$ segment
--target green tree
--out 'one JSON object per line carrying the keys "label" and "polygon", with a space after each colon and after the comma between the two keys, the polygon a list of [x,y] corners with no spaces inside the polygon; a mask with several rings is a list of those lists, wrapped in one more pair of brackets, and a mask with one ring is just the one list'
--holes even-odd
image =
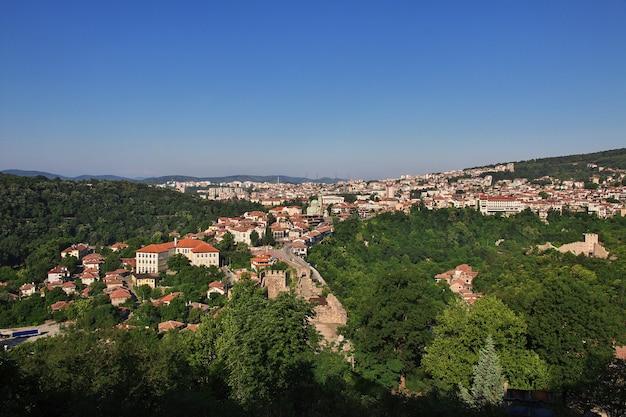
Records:
{"label": "green tree", "polygon": [[160,314],[163,321],[172,320],[186,322],[189,312],[189,308],[186,304],[184,299],[181,294],[170,301],[169,305],[163,306],[159,308]]}
{"label": "green tree", "polygon": [[373,284],[361,300],[350,319],[350,327],[356,329],[349,336],[355,344],[357,366],[365,377],[393,389],[398,388],[398,383],[408,375],[416,373],[425,349],[432,339],[431,329],[435,324],[437,315],[442,312],[450,295],[430,277],[422,275],[414,275],[398,266],[384,274],[378,275]]}
{"label": "green tree", "polygon": [[499,358],[496,352],[493,340],[489,334],[485,343],[485,346],[480,350],[478,363],[474,366],[471,390],[468,391],[465,387],[461,387],[461,396],[464,402],[472,408],[481,409],[490,408],[501,405],[503,400],[505,388],[504,386],[505,380]]}
{"label": "green tree", "polygon": [[167,264],[169,269],[173,271],[179,272],[185,268],[190,266],[190,260],[185,255],[181,254],[174,254],[167,259]]}
{"label": "green tree", "polygon": [[512,388],[525,389],[546,389],[548,381],[547,366],[534,353],[527,350],[527,325],[523,319],[494,297],[486,296],[477,300],[473,306],[469,306],[462,300],[453,300],[438,319],[438,323],[434,330],[434,340],[426,349],[427,353],[421,362],[425,370],[432,376],[437,387],[445,391],[450,391],[459,384],[465,387],[469,387],[474,365],[478,362],[479,352],[486,338],[490,335],[500,356],[504,370]]}
{"label": "green tree", "polygon": [[288,293],[282,293],[274,300],[267,300],[264,291],[256,289],[252,281],[244,280],[235,284],[232,297],[223,318],[223,332],[217,344],[219,356],[226,366],[229,375],[227,380],[235,399],[249,409],[253,409],[262,414],[276,413],[280,410],[294,410],[299,394],[304,395],[304,388],[312,376],[310,370],[313,353],[318,341],[316,334],[309,320],[313,313],[310,305],[300,298]]}
{"label": "green tree", "polygon": [[102,267],[102,271],[106,273],[107,272],[114,271],[121,268],[122,264],[120,256],[117,252],[111,252],[107,254],[105,262]]}
{"label": "green tree", "polygon": [[582,388],[581,392],[576,393],[575,397],[575,402],[587,409],[598,409],[603,411],[609,417],[621,417],[626,416],[626,360],[615,358],[608,363],[596,377]]}
{"label": "green tree", "polygon": [[155,299],[157,299],[163,297],[163,289],[160,287],[156,287],[152,289],[150,296],[150,298]]}
{"label": "green tree", "polygon": [[142,285],[138,287],[135,287],[135,291],[138,297],[140,302],[145,302],[143,301],[149,300],[152,290],[152,289],[149,285],[145,284]]}
{"label": "green tree", "polygon": [[613,354],[612,341],[616,336],[621,334],[619,321],[623,315],[611,302],[603,287],[589,281],[590,274],[583,274],[583,268],[559,267],[554,265],[542,269],[543,281],[519,289],[524,311],[528,311],[528,321],[529,345],[550,367],[553,388],[572,388],[599,372],[594,366],[602,366]]}
{"label": "green tree", "polygon": [[257,231],[255,230],[253,230],[250,234],[250,243],[252,247],[254,247],[258,246],[260,241],[260,237]]}
{"label": "green tree", "polygon": [[70,274],[74,274],[76,271],[79,264],[80,266],[80,261],[74,256],[68,256],[61,258],[59,265],[65,266],[67,267]]}
{"label": "green tree", "polygon": [[140,306],[136,308],[130,320],[131,323],[140,326],[147,326],[152,328],[156,328],[158,324],[161,320],[161,315],[160,310],[156,307],[149,301],[144,301]]}
{"label": "green tree", "polygon": [[276,244],[273,234],[272,229],[268,226],[265,231],[265,233],[263,239],[263,243],[266,245],[268,245],[272,246]]}

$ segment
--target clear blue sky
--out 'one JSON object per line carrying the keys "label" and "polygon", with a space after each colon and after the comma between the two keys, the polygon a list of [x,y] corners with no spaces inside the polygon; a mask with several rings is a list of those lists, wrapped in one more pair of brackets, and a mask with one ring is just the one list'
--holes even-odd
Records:
{"label": "clear blue sky", "polygon": [[1,0],[0,5],[0,169],[42,170],[62,175],[105,174],[140,177],[174,174],[201,176],[243,174],[354,178],[388,178],[542,157],[585,153],[626,147],[626,0],[601,0],[281,1],[129,1]]}

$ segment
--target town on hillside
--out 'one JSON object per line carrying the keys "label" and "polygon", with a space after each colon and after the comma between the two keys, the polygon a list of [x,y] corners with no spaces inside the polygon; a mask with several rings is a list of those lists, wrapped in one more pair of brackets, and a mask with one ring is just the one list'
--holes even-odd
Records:
{"label": "town on hillside", "polygon": [[[311,246],[332,235],[333,227],[318,213],[303,214],[300,207],[280,206],[264,211],[247,212],[237,217],[221,217],[205,231],[181,236],[175,232],[171,232],[171,241],[158,244],[150,244],[137,249],[132,257],[119,257],[121,253],[128,252],[129,244],[120,241],[106,248],[92,246],[86,243],[75,243],[59,252],[60,264],[51,269],[40,281],[23,284],[18,293],[10,295],[19,302],[34,296],[47,300],[48,317],[56,320],[71,319],[72,313],[66,314],[67,308],[71,311],[75,302],[97,298],[99,303],[106,302],[119,309],[117,324],[126,328],[141,325],[150,325],[160,332],[173,329],[195,330],[203,314],[213,314],[224,304],[234,283],[245,277],[267,288],[269,298],[275,298],[279,292],[290,291],[294,281],[296,294],[314,303],[317,314],[313,322],[329,342],[337,338],[336,329],[346,323],[347,318],[342,306],[332,294],[322,295],[324,280],[303,259]],[[229,259],[223,256],[217,248],[225,239],[250,249],[248,265],[234,268]],[[200,280],[194,280],[191,292],[189,282],[185,282],[185,272],[172,266],[172,261],[178,257],[194,273],[202,276]],[[147,301],[156,309],[150,321],[137,317],[142,313],[133,310]],[[120,259],[115,269],[104,267],[108,258]],[[2,335],[10,338],[12,331],[5,330]],[[175,304],[178,312],[168,312]],[[263,242],[270,242],[274,245],[259,246]]]}
{"label": "town on hillside", "polygon": [[[167,182],[157,186],[184,192],[198,193],[202,198],[214,200],[245,199],[269,207],[280,206],[286,201],[304,201],[308,203],[307,214],[319,215],[324,214],[335,216],[340,219],[356,213],[365,218],[381,212],[399,210],[407,211],[417,203],[429,209],[452,207],[461,208],[467,207],[474,208],[485,214],[511,215],[529,209],[545,218],[551,210],[581,211],[597,215],[601,218],[626,215],[626,187],[622,184],[626,176],[626,170],[588,164],[589,176],[588,181],[560,180],[552,177],[536,178],[516,178],[512,180],[494,181],[494,175],[505,172],[515,173],[515,163],[509,163],[483,168],[476,168],[413,176],[405,175],[400,178],[370,181],[358,180],[343,180],[333,184],[309,183],[298,184],[280,183],[262,183],[235,181],[227,183],[213,183],[209,181]],[[354,201],[346,201],[346,195],[352,196]]]}
{"label": "town on hillside", "polygon": [[[523,178],[493,182],[492,174],[499,172],[514,172],[515,166],[511,164],[378,181],[349,180],[331,184],[305,184],[235,182],[223,184],[212,184],[208,182],[169,183],[158,185],[184,192],[192,189],[207,199],[245,199],[262,204],[266,210],[246,212],[237,217],[220,217],[206,229],[181,236],[173,230],[170,236],[171,241],[137,248],[131,256],[121,257],[115,268],[103,268],[108,255],[128,252],[128,243],[118,242],[103,250],[84,243],[77,243],[61,251],[59,259],[63,260],[38,281],[24,284],[12,298],[21,299],[37,294],[49,298],[47,317],[64,318],[63,311],[75,301],[105,295],[110,304],[120,308],[119,322],[154,325],[155,318],[163,319],[157,327],[193,328],[201,316],[219,308],[233,283],[243,277],[256,280],[259,285],[268,286],[286,291],[290,280],[295,280],[301,295],[321,306],[328,306],[328,300],[320,297],[323,281],[304,260],[310,248],[333,233],[332,222],[355,216],[365,219],[391,211],[409,211],[415,207],[431,210],[450,207],[475,209],[486,215],[511,215],[529,209],[545,219],[550,211],[582,211],[602,218],[626,215],[626,187],[622,186],[626,173],[621,170],[589,165],[591,175],[588,182],[548,180],[539,182]],[[472,281],[477,273],[468,265],[460,265],[454,270],[440,273],[433,278],[449,284],[451,290],[471,304],[483,295],[472,291]],[[152,323],[132,317],[134,313],[127,308],[149,300],[155,308],[167,307],[178,297],[175,305],[183,300],[187,310],[195,310],[190,323],[175,320],[182,314],[153,315]],[[537,250],[553,249],[604,258],[608,256],[595,234],[586,234],[581,242],[572,242],[557,249],[548,242]],[[205,283],[199,285],[197,279],[192,286],[174,277],[185,275],[172,270],[171,260],[182,255],[189,266],[203,269]],[[217,247],[225,240],[251,248],[248,265],[233,265],[231,256],[224,256]],[[276,278],[266,279],[267,271],[290,270],[283,278],[284,283],[277,286]],[[331,324],[346,324],[342,306],[338,305]],[[611,173],[601,181],[596,172]]]}

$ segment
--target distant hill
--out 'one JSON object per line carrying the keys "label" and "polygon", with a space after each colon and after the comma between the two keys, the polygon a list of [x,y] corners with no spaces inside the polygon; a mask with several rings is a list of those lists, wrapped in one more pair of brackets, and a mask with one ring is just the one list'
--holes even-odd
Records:
{"label": "distant hill", "polygon": [[244,182],[248,181],[253,182],[262,182],[275,183],[279,182],[293,184],[298,184],[310,182],[330,184],[341,180],[324,177],[316,180],[300,177],[294,177],[279,175],[262,176],[246,175],[236,175],[220,177],[197,177],[177,175],[173,175],[141,179],[134,179],[112,175],[83,175],[75,177],[68,177],[47,172],[11,169],[1,171],[4,174],[9,174],[18,176],[31,177],[42,176],[51,179],[58,178],[64,180],[80,181],[93,179],[104,180],[121,180],[146,183],[149,184],[159,184],[171,181],[179,182],[202,181],[209,181],[213,183],[221,183],[237,181]]}
{"label": "distant hill", "polygon": [[50,179],[59,178],[65,180],[69,180],[70,178],[46,172],[40,171],[19,170],[17,169],[11,169],[7,170],[0,171],[4,174],[17,175],[15,176],[33,177],[42,176]]}
{"label": "distant hill", "polygon": [[165,176],[145,179],[140,182],[143,182],[153,184],[164,183],[170,181],[182,182],[197,181],[209,181],[213,183],[225,183],[237,181],[241,182],[278,183],[300,184],[310,182],[330,184],[342,180],[340,179],[333,179],[325,177],[320,179],[313,180],[308,178],[300,177],[294,177],[279,175],[260,176],[250,175],[236,175],[220,177],[201,177],[203,178],[175,175]]}
{"label": "distant hill", "polygon": [[76,177],[68,177],[56,174],[40,171],[33,171],[12,169],[0,171],[4,174],[17,175],[15,176],[33,177],[42,176],[51,179],[58,178],[64,180],[69,180],[80,181],[93,179],[104,180],[109,180],[111,181],[118,180],[137,181],[135,180],[113,175],[83,175]]}
{"label": "distant hill", "polygon": [[[493,174],[494,180],[521,178],[536,179],[548,176],[564,180],[570,179],[583,181],[588,179],[594,168],[589,168],[587,164],[594,164],[601,167],[626,170],[626,147],[621,149],[611,150],[592,153],[518,161],[512,161],[515,165],[515,172],[497,173]],[[209,181],[213,183],[225,183],[237,181],[244,182],[258,182],[300,184],[308,182],[331,184],[343,180],[325,177],[315,180],[302,177],[293,177],[282,175],[259,176],[255,175],[237,175],[218,177],[197,177],[177,175],[164,176],[141,179],[134,179],[111,175],[83,175],[76,177],[67,177],[46,172],[10,169],[1,171],[2,173],[29,177],[43,176],[50,179],[59,178],[63,180],[71,180],[78,181],[94,179],[103,180],[122,180],[152,184],[159,184],[171,181],[179,182],[202,181]],[[603,175],[609,175],[605,171]]]}

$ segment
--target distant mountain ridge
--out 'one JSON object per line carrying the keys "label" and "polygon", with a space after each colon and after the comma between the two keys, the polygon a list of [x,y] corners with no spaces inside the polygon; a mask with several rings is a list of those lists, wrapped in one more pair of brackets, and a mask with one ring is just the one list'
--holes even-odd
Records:
{"label": "distant mountain ridge", "polygon": [[43,176],[47,178],[52,179],[58,178],[62,180],[69,180],[80,181],[93,179],[106,180],[119,180],[138,181],[135,180],[113,175],[83,175],[75,177],[69,177],[42,171],[26,170],[12,169],[0,171],[4,174],[8,174],[12,175],[30,177]]}
{"label": "distant mountain ridge", "polygon": [[[515,163],[515,172],[499,175],[504,177],[513,176],[519,177],[536,178],[546,175],[553,175],[557,177],[574,177],[581,176],[580,169],[589,164],[596,164],[607,167],[619,169],[626,169],[626,148],[610,150],[584,154],[533,159],[524,161],[509,161]],[[83,175],[76,177],[68,177],[41,171],[33,171],[13,169],[0,171],[4,174],[32,177],[43,176],[51,179],[58,178],[62,180],[69,180],[80,181],[93,179],[102,180],[121,180],[154,184],[159,184],[171,181],[178,182],[209,181],[213,183],[224,183],[237,181],[242,182],[258,182],[299,184],[308,182],[329,184],[345,180],[343,179],[325,177],[313,180],[308,178],[277,175],[260,176],[256,175],[235,175],[219,177],[197,177],[178,175],[172,175],[139,179],[128,178],[112,175]],[[486,166],[492,166],[509,163],[507,161]]]}
{"label": "distant mountain ridge", "polygon": [[294,177],[279,175],[260,176],[250,175],[236,175],[220,177],[197,177],[178,175],[172,175],[140,179],[136,178],[129,178],[112,175],[83,175],[75,177],[69,177],[42,171],[10,169],[1,171],[1,173],[5,174],[30,177],[43,176],[50,179],[58,178],[62,180],[80,181],[93,179],[100,180],[141,182],[151,184],[160,184],[171,181],[178,182],[207,181],[214,183],[221,183],[237,181],[244,182],[258,182],[299,184],[307,182],[324,183],[328,184],[343,180],[341,179],[333,179],[326,177],[314,180],[302,177]]}

